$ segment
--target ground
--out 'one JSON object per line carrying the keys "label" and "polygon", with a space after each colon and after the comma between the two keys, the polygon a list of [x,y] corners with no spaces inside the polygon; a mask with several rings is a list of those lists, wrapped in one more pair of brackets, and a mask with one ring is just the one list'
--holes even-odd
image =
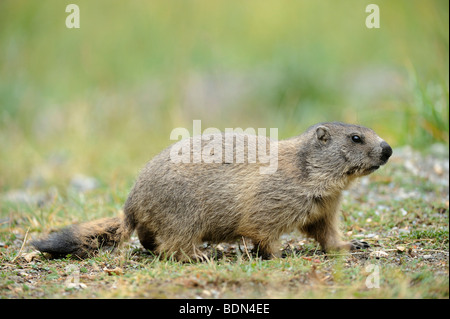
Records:
{"label": "ground", "polygon": [[252,244],[244,239],[233,245],[223,244],[212,247],[206,244],[200,248],[206,255],[204,262],[181,263],[162,259],[144,250],[136,237],[115,251],[102,251],[92,258],[81,260],[68,257],[63,259],[49,259],[33,250],[29,244],[29,240],[74,222],[118,214],[127,192],[97,182],[93,177],[75,176],[64,192],[52,188],[33,192],[26,189],[13,190],[0,194],[2,201],[0,220],[0,298],[7,298],[415,298],[449,298],[449,178],[448,148],[434,144],[424,155],[407,147],[395,149],[390,162],[376,173],[362,179],[344,194],[342,209],[342,227],[345,239],[366,240],[372,248],[351,253],[322,253],[316,242],[297,233],[284,235],[281,239],[282,258],[262,260],[249,252]]}

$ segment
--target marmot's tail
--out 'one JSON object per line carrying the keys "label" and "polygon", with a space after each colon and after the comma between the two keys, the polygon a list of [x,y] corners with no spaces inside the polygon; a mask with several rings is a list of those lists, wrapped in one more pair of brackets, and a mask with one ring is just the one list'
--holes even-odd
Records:
{"label": "marmot's tail", "polygon": [[85,258],[93,255],[99,248],[106,247],[115,247],[122,242],[129,238],[134,229],[134,225],[119,217],[106,218],[67,227],[55,233],[50,234],[47,238],[30,242],[39,251],[48,253],[55,257],[63,257],[69,254],[81,258]]}

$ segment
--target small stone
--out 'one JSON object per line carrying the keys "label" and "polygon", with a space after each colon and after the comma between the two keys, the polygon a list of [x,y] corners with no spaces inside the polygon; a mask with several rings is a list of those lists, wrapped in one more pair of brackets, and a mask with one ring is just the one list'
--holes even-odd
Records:
{"label": "small stone", "polygon": [[384,258],[388,257],[388,254],[386,252],[380,251],[374,251],[370,253],[370,256],[373,257],[378,258],[376,259],[380,258]]}
{"label": "small stone", "polygon": [[438,175],[442,175],[443,174],[443,170],[442,166],[438,163],[435,163],[433,167],[434,172]]}
{"label": "small stone", "polygon": [[398,252],[403,253],[406,249],[404,246],[398,246],[396,247],[397,251]]}
{"label": "small stone", "polygon": [[71,289],[86,289],[87,287],[87,285],[82,283],[71,282],[66,284],[66,288]]}

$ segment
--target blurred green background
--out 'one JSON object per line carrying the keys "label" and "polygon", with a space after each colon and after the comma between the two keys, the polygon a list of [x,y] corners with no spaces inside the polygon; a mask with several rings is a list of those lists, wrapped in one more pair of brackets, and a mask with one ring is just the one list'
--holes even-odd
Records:
{"label": "blurred green background", "polygon": [[[4,191],[23,186],[27,181],[40,179],[47,185],[64,185],[76,173],[94,176],[104,183],[119,187],[131,183],[144,163],[170,143],[169,136],[173,128],[182,126],[192,131],[192,119],[202,119],[202,128],[278,128],[279,139],[299,134],[310,125],[322,121],[342,121],[361,124],[372,128],[393,146],[410,145],[420,150],[436,142],[448,145],[449,81],[449,2],[445,0],[425,1],[421,0],[375,1],[347,0],[227,1],[145,1],[79,0],[75,1],[45,0],[0,0],[0,189]],[[379,5],[381,29],[366,29],[366,6],[372,2]],[[66,7],[71,2],[80,7],[80,29],[66,29]]]}

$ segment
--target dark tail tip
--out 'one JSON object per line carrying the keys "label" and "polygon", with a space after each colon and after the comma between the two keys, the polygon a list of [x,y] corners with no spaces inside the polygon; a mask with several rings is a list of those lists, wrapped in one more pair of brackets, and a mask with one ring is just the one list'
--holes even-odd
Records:
{"label": "dark tail tip", "polygon": [[50,234],[47,238],[39,240],[32,241],[31,244],[38,250],[42,252],[48,253],[54,258],[59,258],[64,257],[68,255],[76,256],[81,258],[85,258],[87,254],[87,251],[83,249],[82,241],[78,239],[76,235],[76,226],[72,226],[63,229],[55,233]]}

